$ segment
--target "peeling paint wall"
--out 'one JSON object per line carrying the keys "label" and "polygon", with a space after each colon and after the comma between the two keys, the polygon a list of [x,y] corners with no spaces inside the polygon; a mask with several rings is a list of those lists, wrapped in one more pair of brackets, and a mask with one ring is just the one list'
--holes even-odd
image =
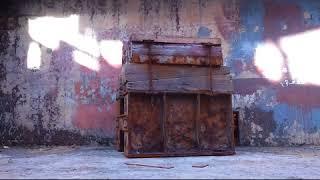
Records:
{"label": "peeling paint wall", "polygon": [[295,84],[285,73],[280,81],[275,82],[268,79],[256,68],[254,61],[254,55],[258,45],[267,41],[277,42],[279,38],[315,29],[320,26],[319,2],[315,0],[209,0],[61,0],[14,1],[0,2],[0,120],[0,143],[5,144],[82,144],[93,142],[108,143],[114,134],[115,118],[117,113],[116,96],[117,80],[120,68],[113,66],[101,57],[97,61],[100,68],[96,71],[76,62],[72,53],[77,49],[77,45],[62,41],[59,42],[59,48],[53,50],[38,42],[41,52],[41,65],[39,69],[33,70],[27,68],[27,62],[29,43],[35,41],[29,34],[28,20],[43,17],[65,18],[75,15],[79,16],[79,33],[84,34],[89,33],[99,42],[105,40],[119,40],[126,42],[133,33],[144,34],[150,36],[180,36],[206,38],[211,37],[218,37],[222,39],[225,64],[232,69],[235,89],[234,106],[240,113],[240,140],[242,145],[285,145],[320,144],[320,89],[317,85]]}
{"label": "peeling paint wall", "polygon": [[[319,126],[320,118],[319,114],[320,106],[319,85],[311,84],[302,84],[296,83],[291,74],[292,68],[287,66],[290,62],[290,54],[282,53],[286,57],[287,61],[283,65],[287,70],[283,71],[280,81],[272,81],[264,77],[263,75],[254,64],[254,55],[258,45],[266,42],[270,42],[279,46],[282,37],[292,37],[298,34],[302,35],[311,30],[317,30],[320,24],[319,13],[320,1],[307,1],[269,0],[259,1],[247,0],[241,2],[239,7],[240,17],[240,30],[230,42],[231,50],[227,57],[228,64],[232,67],[234,74],[235,95],[234,96],[234,108],[237,108],[240,112],[241,119],[240,124],[240,140],[242,145],[287,145],[320,144],[320,131]],[[308,57],[311,63],[316,64],[317,59],[310,59],[314,57],[308,55],[310,51],[302,55],[306,58],[297,58],[298,61],[307,62],[303,65],[297,68],[306,73],[311,70],[308,67]],[[309,49],[313,46],[311,42],[305,46],[299,46],[298,51]],[[265,62],[265,66],[270,65],[271,72],[276,72],[278,68],[271,63]],[[312,76],[318,76],[317,72],[313,72]],[[266,61],[272,61],[272,59],[266,59]]]}

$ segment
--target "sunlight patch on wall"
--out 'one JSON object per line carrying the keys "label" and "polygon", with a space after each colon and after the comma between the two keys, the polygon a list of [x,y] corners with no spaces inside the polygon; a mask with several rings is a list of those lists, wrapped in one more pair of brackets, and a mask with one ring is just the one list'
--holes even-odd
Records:
{"label": "sunlight patch on wall", "polygon": [[[255,65],[264,77],[272,81],[281,81],[279,80],[289,81],[295,84],[303,84],[320,85],[320,48],[318,44],[320,41],[320,30],[313,30],[297,34],[288,36],[282,37],[276,42],[266,42],[259,45],[256,49],[254,60]],[[282,80],[284,71],[290,73],[290,79],[283,79]],[[286,62],[286,67],[287,69],[283,68]],[[278,45],[274,44],[277,43]]]}
{"label": "sunlight patch on wall", "polygon": [[88,68],[95,71],[99,71],[100,70],[100,66],[99,61],[95,58],[87,54],[80,51],[76,51],[78,50],[74,51],[73,52],[73,57],[75,61],[79,64]]}
{"label": "sunlight patch on wall", "polygon": [[96,37],[93,30],[88,28],[87,27],[84,35],[83,35],[78,32],[65,37],[66,38],[61,39],[61,41],[63,41],[73,46],[82,51],[87,53],[92,56],[96,57],[96,58],[100,56],[99,45],[98,40],[97,42]]}
{"label": "sunlight patch on wall", "polygon": [[29,27],[29,34],[33,40],[38,42],[43,45],[53,50],[57,49],[59,46],[60,41],[76,34],[78,34],[79,26],[79,16],[75,15],[71,15],[71,16],[64,18],[58,18],[49,16],[45,17],[40,17],[33,19],[29,19],[28,23]]}
{"label": "sunlight patch on wall", "polygon": [[283,60],[282,54],[274,44],[270,42],[262,44],[261,44],[256,48],[255,57],[255,65],[262,74],[268,79],[272,81],[278,81],[282,78]]}
{"label": "sunlight patch on wall", "polygon": [[64,42],[74,47],[77,50],[74,50],[73,55],[74,61],[81,65],[93,70],[97,71],[101,68],[98,59],[101,57],[107,61],[110,65],[116,68],[121,67],[122,61],[122,42],[118,40],[103,40],[99,42],[93,29],[89,28],[85,28],[85,32],[81,35],[79,28],[79,22],[80,20],[78,15],[72,15],[64,18],[49,17],[40,17],[33,19],[29,19],[28,23],[29,25],[29,34],[33,40],[52,50],[56,50],[59,48],[60,42]]}
{"label": "sunlight patch on wall", "polygon": [[280,45],[285,54],[287,55],[289,71],[291,75],[292,79],[293,79],[299,84],[309,84],[320,85],[320,48],[319,44],[320,40],[320,30],[316,30],[312,31],[308,31],[303,33],[290,36],[284,37],[280,39]]}
{"label": "sunlight patch on wall", "polygon": [[30,69],[40,69],[41,63],[41,50],[39,44],[35,42],[31,42],[29,45],[29,47],[27,55],[27,68]]}
{"label": "sunlight patch on wall", "polygon": [[122,52],[123,44],[121,41],[117,40],[104,40],[100,42],[100,50],[102,57],[112,66],[117,68],[122,66]]}

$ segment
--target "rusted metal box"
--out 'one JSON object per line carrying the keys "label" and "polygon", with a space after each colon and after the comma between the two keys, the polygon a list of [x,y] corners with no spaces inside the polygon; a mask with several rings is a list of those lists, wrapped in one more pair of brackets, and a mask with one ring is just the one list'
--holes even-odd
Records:
{"label": "rusted metal box", "polygon": [[232,101],[231,96],[233,88],[229,69],[223,66],[220,43],[200,43],[193,41],[170,41],[133,41],[131,49],[132,54],[123,67],[121,75],[121,82],[119,91],[120,113],[117,120],[117,134],[116,139],[118,151],[123,151],[127,157],[148,157],[171,156],[210,155],[231,155],[235,153],[233,141],[232,120]]}

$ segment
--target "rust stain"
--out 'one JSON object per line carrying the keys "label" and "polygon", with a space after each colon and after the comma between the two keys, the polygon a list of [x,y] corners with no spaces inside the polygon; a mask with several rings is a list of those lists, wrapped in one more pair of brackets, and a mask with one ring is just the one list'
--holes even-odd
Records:
{"label": "rust stain", "polygon": [[75,123],[74,121],[75,126],[81,129],[93,129],[91,130],[98,129],[102,130],[106,133],[110,134],[110,132],[113,132],[115,125],[114,119],[110,118],[115,116],[117,112],[117,106],[113,105],[99,105],[83,104],[79,104],[77,108],[77,112],[75,116],[74,115]]}
{"label": "rust stain", "polygon": [[[266,0],[264,4],[265,5],[264,28],[264,39],[270,39],[277,41],[279,37],[290,34],[295,34],[304,31],[304,26],[303,13],[299,6],[294,3],[289,3],[278,1],[277,2],[270,0]],[[286,24],[287,28],[285,31],[282,30],[281,25],[282,24]]]}
{"label": "rust stain", "polygon": [[251,78],[249,79],[235,79],[233,80],[234,90],[235,94],[246,95],[255,93],[257,90],[262,88],[263,87],[270,87],[276,84],[273,84],[266,79],[264,78]]}
{"label": "rust stain", "polygon": [[73,116],[73,122],[75,126],[81,129],[102,129],[106,133],[112,135],[114,134],[115,123],[115,119],[118,108],[115,102],[116,91],[118,87],[118,77],[120,73],[120,68],[115,68],[111,66],[102,58],[100,61],[101,70],[98,72],[93,72],[85,67],[81,67],[82,81],[76,82],[75,85],[75,92],[78,97],[78,104]]}
{"label": "rust stain", "polygon": [[[147,60],[152,60],[153,63],[166,64],[179,64],[202,65],[209,65],[210,63],[215,66],[219,66],[223,64],[222,51],[221,45],[217,44],[213,46],[209,46],[209,48],[203,45],[193,45],[181,43],[177,44],[165,43],[153,43],[148,50],[143,44],[138,42],[134,42],[132,46],[132,58],[129,62],[138,63],[144,63],[149,61]],[[210,54],[208,57],[208,52]]]}
{"label": "rust stain", "polygon": [[240,14],[238,3],[239,2],[231,2],[231,0],[227,0],[222,2],[218,4],[217,10],[213,17],[214,17],[215,22],[220,33],[222,35],[224,39],[228,40],[232,40],[233,36],[239,31],[241,25],[239,20]]}
{"label": "rust stain", "polygon": [[291,85],[291,86],[279,88],[277,90],[277,99],[279,102],[287,104],[304,108],[320,107],[320,88],[319,86],[305,85]]}

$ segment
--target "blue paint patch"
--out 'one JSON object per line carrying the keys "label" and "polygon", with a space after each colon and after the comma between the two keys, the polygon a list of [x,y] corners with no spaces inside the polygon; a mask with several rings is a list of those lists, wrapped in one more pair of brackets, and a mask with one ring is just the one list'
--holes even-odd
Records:
{"label": "blue paint patch", "polygon": [[116,93],[112,93],[114,94],[111,94],[111,99],[112,103],[116,102]]}
{"label": "blue paint patch", "polygon": [[210,37],[210,36],[212,32],[213,31],[208,28],[203,26],[200,26],[200,28],[198,30],[197,36],[200,38],[209,37]]}
{"label": "blue paint patch", "polygon": [[82,85],[84,89],[88,89],[89,87],[89,83],[90,81],[88,76],[86,75],[88,74],[80,73],[81,81],[82,81],[81,84]]}
{"label": "blue paint patch", "polygon": [[292,106],[287,104],[279,104],[274,107],[274,120],[276,121],[277,125],[277,132],[281,134],[280,132],[285,128],[291,127],[294,122],[296,121],[303,130],[303,131],[307,133],[313,131],[319,130],[320,128],[320,109],[316,108],[309,111],[296,106]]}
{"label": "blue paint patch", "polygon": [[272,89],[267,89],[263,91],[263,95],[261,97],[257,97],[255,103],[256,106],[258,107],[262,110],[266,112],[271,111],[273,111],[273,106],[270,104],[269,103],[271,98],[274,97],[275,99],[276,95],[276,91]]}
{"label": "blue paint patch", "polygon": [[[259,43],[263,40],[264,10],[263,1],[257,0],[245,0],[240,2],[240,23],[241,25],[239,34],[234,34],[229,44],[231,44],[231,49],[228,57],[226,57],[226,62],[231,62],[239,60],[244,62],[248,64],[253,63],[253,58],[255,49]],[[232,67],[232,64],[228,64],[233,69],[231,69],[234,73],[236,67]],[[254,31],[258,27],[260,31]]]}
{"label": "blue paint patch", "polygon": [[[254,67],[254,55],[257,45],[264,42],[265,25],[264,21],[266,12],[265,9],[271,1],[255,0],[244,0],[239,1],[240,23],[240,27],[238,32],[232,34],[227,43],[230,45],[230,50],[226,59],[227,66],[231,67],[231,71],[237,75],[243,70],[238,67],[245,63],[247,68]],[[275,105],[270,104],[271,98],[277,98],[277,90],[272,88],[272,86],[267,86],[260,97],[255,97],[253,108],[257,108],[264,112],[273,112],[272,116],[276,124],[276,129],[272,129],[275,136],[279,138],[279,143],[281,143],[283,138],[284,145],[289,132],[294,128],[298,128],[294,130],[302,131],[307,134],[311,134],[320,131],[320,108],[313,108],[307,109],[301,105],[292,105],[284,103],[280,103]],[[298,21],[304,20],[305,27],[298,27],[305,30],[305,31],[315,29],[320,26],[320,0],[310,0],[306,1],[302,0],[272,0],[272,5],[282,4],[281,6],[291,5],[291,7],[299,9],[299,17]],[[282,22],[280,19],[271,20],[275,26],[270,28],[279,28],[285,34],[289,27],[286,17]],[[258,123],[260,119],[252,119],[253,122]],[[267,122],[269,120],[264,117],[263,121]],[[245,86],[242,84],[238,84],[238,86]],[[290,17],[290,12],[286,14]],[[297,126],[292,126],[297,122]],[[263,129],[268,131],[271,129]],[[251,127],[244,127],[249,129]]]}
{"label": "blue paint patch", "polygon": [[287,28],[287,23],[284,21],[280,21],[279,24],[279,29],[283,30],[281,31],[286,31],[288,27]]}
{"label": "blue paint patch", "polygon": [[314,108],[315,109],[312,109],[311,113],[312,119],[312,123],[313,121],[314,127],[317,127],[315,128],[320,129],[320,108]]}
{"label": "blue paint patch", "polygon": [[[296,0],[296,2],[301,8],[303,12],[311,16],[309,17],[304,19],[305,25],[310,26],[319,26],[320,24],[320,1],[318,0],[310,0],[306,1]],[[304,15],[305,14],[301,15],[304,16]]]}
{"label": "blue paint patch", "polygon": [[110,80],[104,79],[100,81],[100,83],[99,92],[103,99],[104,98],[105,98],[109,96],[112,92],[112,90],[110,86],[109,87]]}
{"label": "blue paint patch", "polygon": [[278,123],[276,124],[280,125],[285,122],[289,120],[290,119],[292,119],[292,117],[289,118],[290,114],[287,112],[289,112],[289,108],[287,104],[279,104],[274,107],[274,120]]}

